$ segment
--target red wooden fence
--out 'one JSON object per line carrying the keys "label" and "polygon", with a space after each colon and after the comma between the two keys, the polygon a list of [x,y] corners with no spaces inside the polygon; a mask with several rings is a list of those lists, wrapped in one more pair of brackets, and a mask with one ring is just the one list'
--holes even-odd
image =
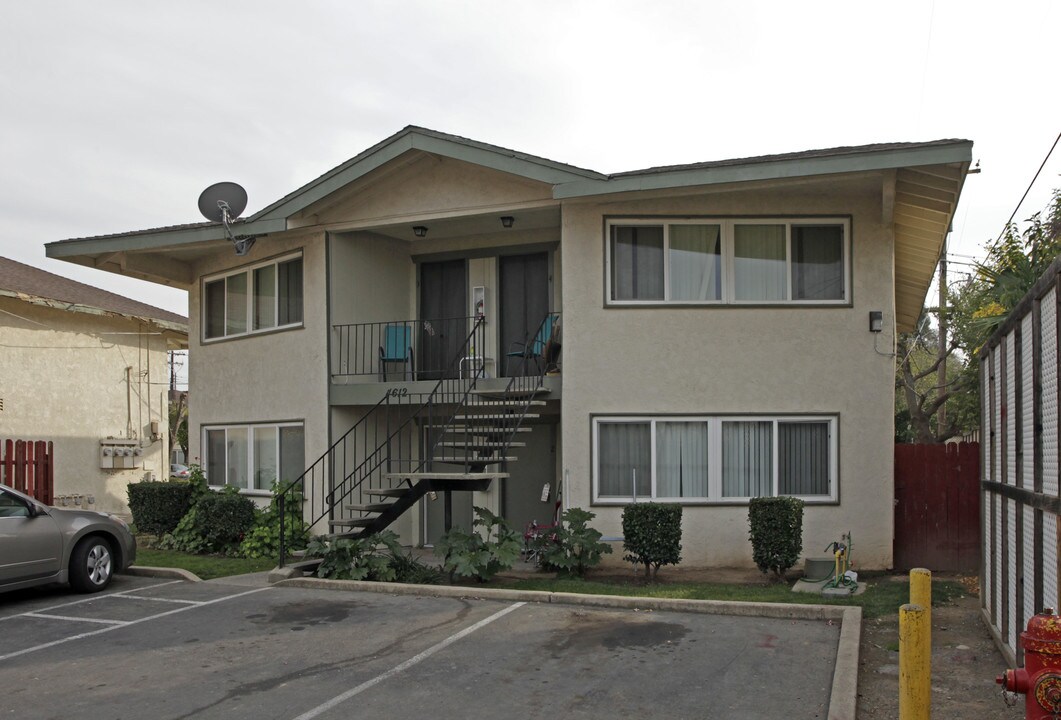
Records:
{"label": "red wooden fence", "polygon": [[895,446],[895,491],[893,559],[895,569],[904,571],[917,567],[943,572],[977,573],[980,567],[980,458],[979,443],[963,443],[937,445],[899,444]]}
{"label": "red wooden fence", "polygon": [[52,442],[17,440],[7,439],[0,450],[0,483],[31,496],[48,505],[52,504],[54,496],[54,455]]}

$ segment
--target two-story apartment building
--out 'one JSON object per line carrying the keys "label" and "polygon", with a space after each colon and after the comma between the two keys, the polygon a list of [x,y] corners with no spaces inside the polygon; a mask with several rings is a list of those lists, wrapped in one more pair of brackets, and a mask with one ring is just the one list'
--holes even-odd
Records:
{"label": "two-story apartment building", "polygon": [[749,497],[787,493],[806,499],[805,547],[823,547],[845,531],[853,531],[861,567],[888,567],[891,561],[894,338],[918,318],[971,158],[971,142],[960,140],[872,145],[658,168],[609,175],[411,126],[231,227],[235,234],[257,238],[247,255],[237,257],[221,223],[203,223],[51,243],[48,255],[190,290],[191,455],[200,457],[212,483],[265,494],[274,480],[302,479],[306,515],[319,531],[391,526],[409,543],[431,543],[448,523],[468,525],[472,504],[489,506],[516,524],[551,520],[555,503],[592,509],[605,535],[618,535],[622,506],[650,498],[683,503],[684,559],[697,565],[750,565],[746,507]]}

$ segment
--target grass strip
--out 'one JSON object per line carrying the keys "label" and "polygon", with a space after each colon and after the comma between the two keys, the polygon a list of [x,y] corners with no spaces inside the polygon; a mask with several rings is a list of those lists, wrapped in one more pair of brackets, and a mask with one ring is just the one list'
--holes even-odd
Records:
{"label": "grass strip", "polygon": [[214,555],[196,555],[176,551],[141,548],[137,550],[136,565],[151,567],[180,568],[191,572],[205,580],[235,575],[271,570],[276,564],[275,559],[250,559],[218,556]]}

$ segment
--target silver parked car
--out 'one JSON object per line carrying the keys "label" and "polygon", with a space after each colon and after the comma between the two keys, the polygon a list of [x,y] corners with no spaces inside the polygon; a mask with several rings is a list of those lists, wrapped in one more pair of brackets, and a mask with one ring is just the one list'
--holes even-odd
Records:
{"label": "silver parked car", "polygon": [[124,571],[134,562],[136,551],[135,539],[124,521],[107,513],[49,507],[7,486],[0,485],[0,592],[39,585],[67,582],[78,591],[89,593],[102,590],[109,584],[114,573]]}

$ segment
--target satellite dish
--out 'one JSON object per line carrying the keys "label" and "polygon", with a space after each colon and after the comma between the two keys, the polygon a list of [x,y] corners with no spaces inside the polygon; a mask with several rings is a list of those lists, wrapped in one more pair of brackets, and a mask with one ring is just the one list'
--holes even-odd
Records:
{"label": "satellite dish", "polygon": [[201,194],[198,201],[198,206],[202,215],[212,222],[221,222],[224,226],[226,234],[235,247],[237,256],[243,256],[248,253],[256,238],[252,236],[236,236],[231,232],[230,222],[238,218],[247,206],[248,197],[244,188],[235,182],[218,182],[206,188]]}

